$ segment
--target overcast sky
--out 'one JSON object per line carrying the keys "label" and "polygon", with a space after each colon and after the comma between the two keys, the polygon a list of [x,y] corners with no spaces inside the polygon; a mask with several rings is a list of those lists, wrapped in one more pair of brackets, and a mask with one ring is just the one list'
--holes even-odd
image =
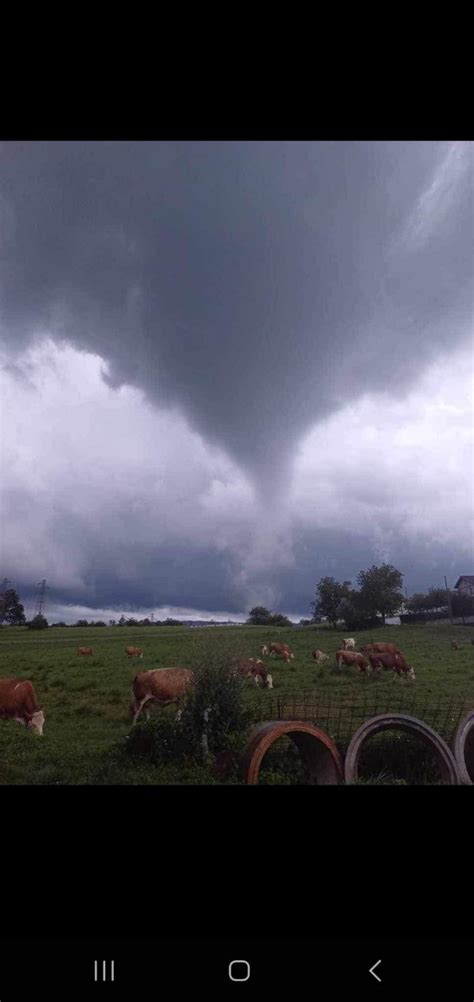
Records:
{"label": "overcast sky", "polygon": [[308,616],[316,582],[325,574],[354,581],[359,571],[386,559],[403,571],[408,594],[473,571],[473,340],[473,144],[454,142],[223,142],[195,143],[0,143],[0,269],[2,532],[1,575],[15,583],[30,614],[38,580],[47,578],[50,619],[115,618],[121,614],[241,619],[255,603],[298,617]]}

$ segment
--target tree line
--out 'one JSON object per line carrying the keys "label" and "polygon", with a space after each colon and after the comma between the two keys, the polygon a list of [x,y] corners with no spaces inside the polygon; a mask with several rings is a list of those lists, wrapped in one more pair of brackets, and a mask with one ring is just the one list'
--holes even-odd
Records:
{"label": "tree line", "polygon": [[[360,572],[357,578],[358,588],[353,588],[350,581],[340,582],[329,576],[322,577],[316,586],[315,599],[310,604],[313,614],[312,619],[299,621],[301,626],[319,622],[324,618],[336,628],[339,621],[343,621],[347,629],[363,629],[385,624],[386,618],[399,614],[402,609],[413,614],[450,612],[456,618],[474,615],[474,597],[447,591],[438,587],[432,587],[425,593],[415,593],[408,599],[402,593],[403,574],[391,564],[383,564]],[[0,625],[25,625],[32,629],[44,629],[49,626],[66,627],[66,623],[61,621],[50,624],[42,614],[36,615],[28,623],[16,589],[10,588],[0,592]],[[111,619],[107,622],[82,619],[71,625],[76,627],[135,626],[182,626],[181,621],[169,617],[162,621],[158,620],[127,618],[122,614],[119,620]],[[255,606],[248,614],[247,625],[289,627],[293,625],[287,616],[280,613],[274,613],[262,606]]]}
{"label": "tree line", "polygon": [[415,614],[436,612],[448,615],[450,611],[455,618],[474,615],[474,598],[438,587],[432,587],[425,593],[415,593],[409,598],[405,598],[402,591],[403,581],[403,574],[391,564],[384,564],[360,572],[357,578],[358,589],[353,589],[350,581],[339,582],[331,577],[323,577],[316,587],[316,600],[310,604],[313,611],[313,622],[324,617],[336,628],[339,621],[343,621],[347,629],[363,629],[385,624],[386,618],[397,615],[404,609],[409,613]]}
{"label": "tree line", "polygon": [[[44,629],[50,627],[65,627],[69,625],[62,621],[55,622],[50,624],[43,614],[36,614],[30,621],[26,620],[24,609],[16,589],[10,588],[0,592],[0,625],[25,626],[31,629]],[[139,620],[132,617],[126,618],[123,614],[119,620],[111,619],[107,623],[101,620],[94,620],[80,619],[70,626],[79,627],[134,626],[144,627],[149,626],[170,626],[183,625],[180,621],[169,617],[164,620],[152,620],[148,617]]]}

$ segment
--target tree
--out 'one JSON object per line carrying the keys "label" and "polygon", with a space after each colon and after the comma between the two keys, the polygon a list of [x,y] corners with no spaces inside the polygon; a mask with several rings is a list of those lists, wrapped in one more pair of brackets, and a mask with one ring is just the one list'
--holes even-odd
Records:
{"label": "tree", "polygon": [[131,617],[127,620],[126,625],[129,626],[133,626],[138,625],[138,623],[136,619],[132,617]]}
{"label": "tree", "polygon": [[419,613],[427,611],[428,607],[428,596],[424,593],[414,593],[408,600],[406,603],[406,607],[409,612]]}
{"label": "tree", "polygon": [[116,624],[116,620],[114,619],[110,619],[109,622],[109,626],[115,626]]}
{"label": "tree", "polygon": [[118,624],[119,626],[123,626],[126,625],[126,620],[124,615],[122,614]]}
{"label": "tree", "polygon": [[448,608],[448,596],[446,590],[443,588],[437,588],[433,587],[430,588],[426,597],[427,601],[427,608],[430,610],[442,610]]}
{"label": "tree", "polygon": [[455,618],[461,617],[464,623],[465,616],[470,616],[474,615],[474,597],[461,593],[455,593],[451,592],[451,601],[452,613]]}
{"label": "tree", "polygon": [[48,623],[46,619],[42,614],[38,614],[27,624],[29,629],[38,629],[36,630],[48,628]]}
{"label": "tree", "polygon": [[88,620],[84,619],[79,619],[74,625],[77,627],[85,627],[89,626]]}
{"label": "tree", "polygon": [[354,590],[350,592],[350,597],[342,600],[337,611],[338,617],[344,620],[345,625],[348,630],[360,629],[359,630],[372,628],[381,625],[381,621],[365,606],[363,597],[359,591]]}
{"label": "tree", "polygon": [[402,591],[403,574],[392,565],[385,563],[379,566],[374,565],[366,571],[361,571],[357,579],[360,589],[361,600],[367,611],[374,615],[380,615],[384,625],[386,617],[395,615],[403,604],[404,598]]}
{"label": "tree", "polygon": [[293,625],[289,618],[284,615],[280,613],[271,614],[269,620],[269,625],[274,625],[280,627],[290,627]]}
{"label": "tree", "polygon": [[51,624],[51,627],[66,627],[66,623],[62,621],[61,621]]}
{"label": "tree", "polygon": [[323,616],[327,618],[336,629],[339,616],[338,609],[343,599],[349,599],[351,583],[349,580],[342,583],[338,582],[332,577],[323,577],[318,583],[316,589],[318,598],[310,604],[314,612],[314,619],[317,616]]}
{"label": "tree", "polygon": [[249,612],[248,617],[247,624],[252,625],[268,625],[271,619],[271,612],[264,607],[255,607]]}
{"label": "tree", "polygon": [[15,589],[11,588],[3,592],[0,596],[0,623],[6,622],[9,625],[21,625],[25,623],[26,619],[23,605],[19,602],[19,597]]}

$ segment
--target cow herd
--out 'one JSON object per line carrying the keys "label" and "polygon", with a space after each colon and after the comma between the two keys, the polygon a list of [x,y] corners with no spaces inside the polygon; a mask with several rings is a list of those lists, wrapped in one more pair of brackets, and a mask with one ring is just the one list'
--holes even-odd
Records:
{"label": "cow herd", "polygon": [[[143,710],[148,719],[151,702],[164,706],[178,701],[195,680],[193,670],[178,666],[142,671],[137,674],[132,683],[133,695],[130,710],[134,725]],[[336,652],[336,665],[339,670],[344,666],[356,666],[360,673],[378,673],[381,669],[394,671],[394,675],[415,679],[414,667],[409,665],[403,652],[394,643],[369,643],[356,652],[356,638],[346,638],[343,642],[343,648]],[[44,717],[31,682],[17,679],[0,679],[0,717],[15,719],[38,735],[43,735]],[[241,677],[253,679],[256,685],[269,689],[273,689],[273,680],[262,660],[254,657],[244,658],[235,656],[232,660],[232,671]],[[288,663],[294,659],[294,653],[286,643],[271,643],[261,646],[262,657],[279,658]],[[125,650],[126,656],[142,658],[144,651],[136,647],[129,646]],[[313,659],[320,663],[329,659],[328,655],[318,649],[311,652]],[[82,656],[93,656],[93,647],[78,647],[78,654]]]}
{"label": "cow herd", "polygon": [[404,676],[414,681],[416,677],[413,666],[409,665],[405,655],[395,644],[382,642],[372,643],[367,644],[361,648],[360,652],[355,652],[355,638],[348,638],[344,643],[344,648],[336,652],[336,664],[339,669],[344,665],[357,667],[360,673],[380,672],[381,669],[392,670],[395,676]]}

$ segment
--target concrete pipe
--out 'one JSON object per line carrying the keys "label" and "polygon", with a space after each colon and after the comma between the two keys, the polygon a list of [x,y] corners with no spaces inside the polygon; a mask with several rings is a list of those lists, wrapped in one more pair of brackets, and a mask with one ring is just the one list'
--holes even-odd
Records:
{"label": "concrete pipe", "polygon": [[274,743],[284,736],[289,737],[297,748],[309,774],[309,785],[337,785],[343,782],[343,762],[339,752],[331,738],[320,728],[308,722],[302,721],[271,721],[258,724],[251,733],[243,758],[243,769],[245,782],[250,785],[258,784],[260,767],[265,754]]}
{"label": "concrete pipe", "polygon": [[460,723],[456,732],[454,743],[454,755],[457,765],[461,783],[468,785],[474,784],[474,708],[466,715]]}
{"label": "concrete pipe", "polygon": [[418,719],[405,714],[386,713],[373,717],[360,726],[353,736],[349,745],[345,760],[345,780],[348,785],[358,778],[358,770],[360,754],[365,742],[375,735],[387,730],[401,730],[421,739],[427,749],[433,753],[441,779],[449,785],[457,785],[460,781],[459,775],[455,759],[449,748],[439,734],[426,724]]}

